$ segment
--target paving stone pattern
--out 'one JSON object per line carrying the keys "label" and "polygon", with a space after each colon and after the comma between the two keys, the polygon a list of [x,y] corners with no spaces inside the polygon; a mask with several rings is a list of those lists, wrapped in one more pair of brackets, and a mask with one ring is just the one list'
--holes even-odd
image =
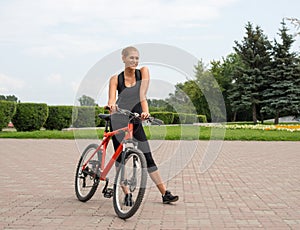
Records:
{"label": "paving stone pattern", "polygon": [[[102,196],[100,187],[92,199],[85,203],[78,201],[74,191],[74,174],[79,155],[78,147],[74,140],[44,140],[0,139],[0,229],[71,229],[158,229],[300,229],[300,142],[258,142],[224,141],[218,157],[212,166],[204,173],[200,173],[200,164],[209,142],[205,141],[150,141],[154,156],[164,177],[171,180],[166,181],[167,187],[175,194],[179,195],[180,199],[175,205],[162,205],[161,196],[150,180],[141,208],[133,217],[125,221],[118,218],[115,213],[112,204],[112,199],[107,199]],[[188,153],[194,151],[192,155]]]}

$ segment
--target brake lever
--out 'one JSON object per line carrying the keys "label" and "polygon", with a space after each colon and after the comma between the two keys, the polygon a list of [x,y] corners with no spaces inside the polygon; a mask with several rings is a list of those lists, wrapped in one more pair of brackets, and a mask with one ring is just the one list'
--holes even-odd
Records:
{"label": "brake lever", "polygon": [[159,125],[159,126],[164,124],[164,122],[162,120],[158,119],[157,119],[154,117],[149,117],[148,120],[152,123]]}

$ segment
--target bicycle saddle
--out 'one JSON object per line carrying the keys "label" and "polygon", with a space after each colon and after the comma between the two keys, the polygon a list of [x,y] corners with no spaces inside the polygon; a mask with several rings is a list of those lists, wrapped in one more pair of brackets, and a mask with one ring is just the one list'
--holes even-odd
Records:
{"label": "bicycle saddle", "polygon": [[99,114],[98,117],[107,121],[109,121],[111,117],[111,115],[109,114]]}

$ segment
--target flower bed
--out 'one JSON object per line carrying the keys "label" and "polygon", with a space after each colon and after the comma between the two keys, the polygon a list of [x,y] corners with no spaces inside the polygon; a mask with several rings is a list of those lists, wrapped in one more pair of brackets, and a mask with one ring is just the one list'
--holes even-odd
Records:
{"label": "flower bed", "polygon": [[218,124],[213,125],[209,124],[208,127],[213,127],[231,129],[246,129],[263,130],[267,130],[265,131],[274,130],[281,130],[293,132],[296,131],[300,131],[300,124],[294,125],[296,124],[286,125],[265,125],[259,124],[255,125],[243,124],[228,124],[224,125]]}
{"label": "flower bed", "polygon": [[266,130],[281,130],[293,132],[296,131],[300,131],[300,125],[264,125],[259,124],[255,125],[226,125],[225,127],[229,129],[249,129]]}

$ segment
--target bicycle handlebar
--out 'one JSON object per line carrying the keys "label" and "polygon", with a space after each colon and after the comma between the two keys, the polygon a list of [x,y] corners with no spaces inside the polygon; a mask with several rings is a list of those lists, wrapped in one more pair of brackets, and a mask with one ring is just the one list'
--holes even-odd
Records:
{"label": "bicycle handlebar", "polygon": [[[156,123],[158,125],[162,125],[165,123],[161,120],[151,116],[145,119],[142,119],[140,115],[140,114],[132,112],[128,110],[119,108],[120,107],[116,106],[116,112],[120,113],[121,114],[125,115],[132,119],[136,118],[142,120],[146,120],[152,123]],[[108,106],[104,106],[105,111],[106,110],[109,110],[110,112],[110,107]]]}

